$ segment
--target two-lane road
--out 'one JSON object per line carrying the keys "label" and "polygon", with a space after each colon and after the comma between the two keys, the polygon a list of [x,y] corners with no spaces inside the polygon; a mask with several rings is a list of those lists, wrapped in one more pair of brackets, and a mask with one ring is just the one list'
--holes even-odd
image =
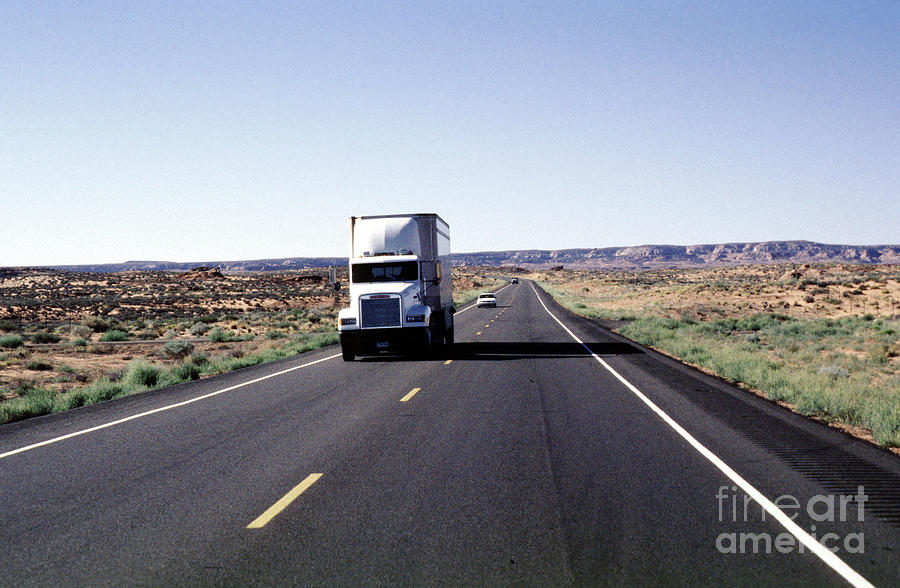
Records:
{"label": "two-lane road", "polygon": [[[344,364],[335,348],[202,381],[0,428],[0,585],[82,585],[529,584],[751,584],[812,585],[872,582],[884,586],[900,583],[900,460],[634,345],[562,309],[530,282],[501,288],[496,309],[465,308],[457,314],[455,347],[443,357],[423,360],[384,356]],[[761,501],[777,503],[783,510],[766,512],[748,493]],[[812,553],[819,538],[837,552]],[[776,521],[778,511],[794,517],[786,523]]]}

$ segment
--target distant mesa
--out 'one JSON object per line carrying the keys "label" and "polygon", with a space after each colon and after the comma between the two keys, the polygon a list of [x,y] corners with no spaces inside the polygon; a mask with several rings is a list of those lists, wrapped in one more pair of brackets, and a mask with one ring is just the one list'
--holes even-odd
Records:
{"label": "distant mesa", "polygon": [[128,271],[155,271],[178,272],[186,273],[197,267],[217,268],[222,274],[232,273],[266,271],[281,271],[320,268],[332,266],[346,266],[348,261],[346,257],[315,258],[307,257],[292,257],[288,258],[229,261],[201,260],[190,262],[148,261],[129,261],[118,263],[78,265],[58,265],[46,267],[68,271],[100,273]]}
{"label": "distant mesa", "polygon": [[[788,263],[805,264],[818,263],[900,264],[900,245],[834,245],[805,241],[769,241],[752,243],[732,243],[682,246],[674,245],[647,245],[620,247],[550,250],[519,250],[461,253],[452,254],[453,264],[459,266],[506,266],[510,268],[537,269],[557,268],[623,270],[718,267],[757,264]],[[190,276],[201,267],[207,270],[215,268],[220,274],[265,271],[289,271],[347,265],[347,257],[312,258],[291,257],[287,258],[241,261],[206,261],[191,263],[151,261],[133,261],[115,264],[64,266],[50,266],[54,269],[85,272],[150,271],[182,271],[181,276]]]}
{"label": "distant mesa", "polygon": [[566,268],[579,269],[640,270],[649,269],[718,267],[755,264],[794,263],[802,264],[821,263],[900,264],[900,245],[832,245],[806,241],[771,241],[755,243],[734,243],[684,246],[666,245],[649,245],[587,249],[571,249],[550,251],[532,250],[523,251],[519,250],[455,254],[453,258],[456,265],[514,266],[545,269],[558,267],[562,263]]}

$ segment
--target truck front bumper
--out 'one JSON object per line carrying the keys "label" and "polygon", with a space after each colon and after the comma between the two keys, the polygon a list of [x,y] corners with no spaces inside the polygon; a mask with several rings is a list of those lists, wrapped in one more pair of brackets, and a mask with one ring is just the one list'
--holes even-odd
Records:
{"label": "truck front bumper", "polygon": [[425,327],[410,328],[361,329],[351,330],[344,330],[340,332],[341,346],[351,346],[359,355],[369,355],[384,352],[407,352],[420,350],[425,346],[427,334]]}

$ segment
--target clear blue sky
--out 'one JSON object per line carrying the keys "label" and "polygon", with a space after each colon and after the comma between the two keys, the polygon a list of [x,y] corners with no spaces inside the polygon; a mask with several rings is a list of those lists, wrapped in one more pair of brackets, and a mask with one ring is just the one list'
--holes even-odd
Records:
{"label": "clear blue sky", "polygon": [[900,243],[900,3],[895,0],[747,2],[264,2],[48,2],[6,0],[0,4],[0,265],[75,264],[143,259],[188,261],[348,255],[347,219],[350,215],[436,211],[450,223],[455,251],[807,239],[830,243],[867,244]]}

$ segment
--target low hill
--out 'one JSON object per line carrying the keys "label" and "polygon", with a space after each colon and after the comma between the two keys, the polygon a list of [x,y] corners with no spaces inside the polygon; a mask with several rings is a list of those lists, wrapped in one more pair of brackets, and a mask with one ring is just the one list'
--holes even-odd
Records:
{"label": "low hill", "polygon": [[[900,245],[833,245],[804,241],[771,241],[755,243],[735,243],[681,246],[677,245],[650,245],[585,249],[541,250],[517,250],[452,254],[454,266],[517,266],[531,268],[554,267],[560,266],[584,269],[617,269],[630,270],[685,267],[711,267],[788,262],[811,263],[900,264]],[[132,261],[122,263],[66,266],[51,266],[55,269],[89,272],[144,271],[187,271],[198,266],[217,268],[222,272],[279,271],[347,265],[347,258],[333,257],[322,258],[304,257],[239,261],[200,261],[196,262]]]}
{"label": "low hill", "polygon": [[347,266],[347,258],[327,258],[293,257],[287,258],[235,261],[209,261],[187,262],[152,261],[130,261],[119,263],[55,266],[48,266],[54,269],[81,272],[97,272],[101,273],[127,271],[172,271],[185,272],[200,267],[216,268],[222,272],[278,271],[293,270],[334,266]]}

